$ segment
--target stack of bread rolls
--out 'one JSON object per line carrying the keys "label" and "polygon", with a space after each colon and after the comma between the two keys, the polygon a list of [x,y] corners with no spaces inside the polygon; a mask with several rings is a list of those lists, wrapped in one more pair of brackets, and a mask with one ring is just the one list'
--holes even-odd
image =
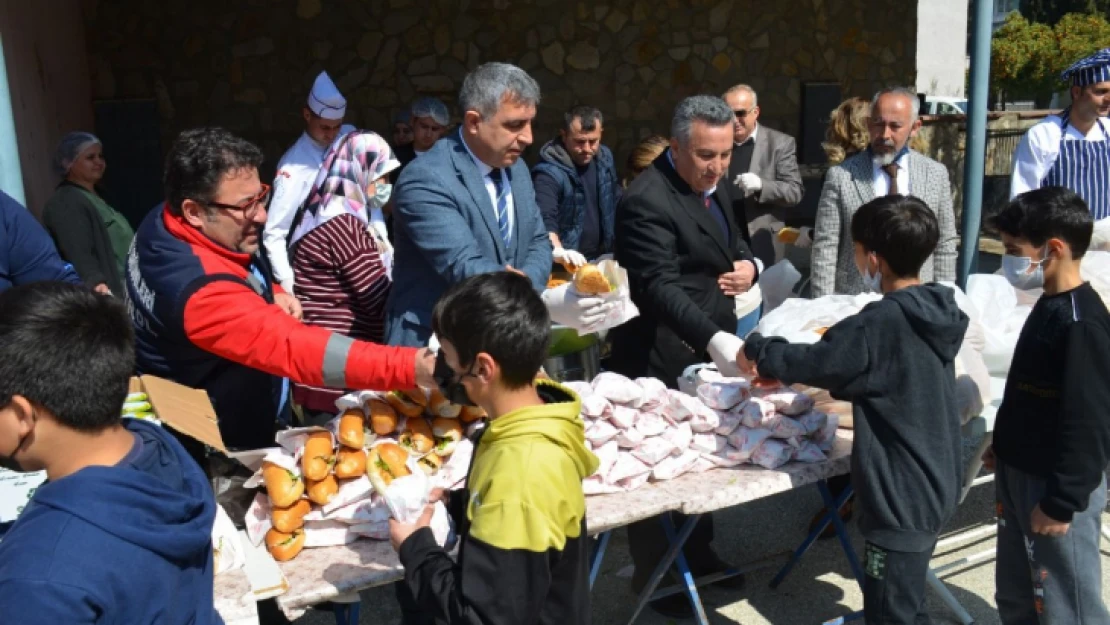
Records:
{"label": "stack of bread rolls", "polygon": [[264,462],[262,476],[271,504],[271,529],[264,535],[267,548],[276,561],[287,561],[296,557],[305,546],[305,517],[317,506],[328,506],[344,483],[367,475],[375,490],[382,494],[393,480],[409,474],[408,462],[410,455],[417,458],[417,465],[430,476],[435,474],[463,437],[463,425],[484,418],[485,414],[481,409],[450,404],[438,391],[392,391],[369,397],[360,406],[346,410],[337,418],[335,435],[325,430],[311,432],[305,441],[300,459],[300,474],[272,462]]}

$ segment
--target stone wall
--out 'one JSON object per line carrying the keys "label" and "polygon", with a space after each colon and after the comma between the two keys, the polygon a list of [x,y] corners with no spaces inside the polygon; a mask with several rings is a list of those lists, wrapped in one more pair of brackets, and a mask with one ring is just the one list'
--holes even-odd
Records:
{"label": "stone wall", "polygon": [[606,114],[606,140],[621,162],[637,140],[651,133],[667,134],[672,108],[681,97],[702,92],[719,93],[732,84],[747,81],[759,91],[764,122],[794,134],[798,132],[801,87],[806,81],[840,82],[845,94],[869,94],[883,84],[914,83],[917,3],[876,0],[797,0],[771,3],[752,0],[611,0],[607,2],[563,2],[552,0],[237,0],[231,3],[208,0],[84,0],[94,97],[100,99],[151,98],[158,100],[165,146],[179,130],[202,124],[221,124],[263,145],[271,166],[301,130],[300,109],[314,74],[326,68],[349,99],[349,121],[363,127],[386,132],[392,115],[418,95],[437,95],[453,106],[457,90],[468,69],[492,59],[517,63],[540,82],[544,97],[536,123],[536,145],[557,133],[563,110],[577,103],[596,104]]}

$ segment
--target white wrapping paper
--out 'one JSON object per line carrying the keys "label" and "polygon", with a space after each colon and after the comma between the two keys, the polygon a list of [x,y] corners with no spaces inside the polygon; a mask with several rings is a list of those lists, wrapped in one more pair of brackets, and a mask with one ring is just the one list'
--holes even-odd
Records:
{"label": "white wrapping paper", "polygon": [[726,411],[717,410],[720,423],[714,431],[717,435],[727,436],[742,424],[743,420],[743,410],[747,403],[740,405],[740,412],[735,409]]}
{"label": "white wrapping paper", "polygon": [[688,422],[684,422],[667,428],[661,436],[675,447],[675,451],[671,455],[680,454],[690,449],[693,438],[693,433]]}
{"label": "white wrapping paper", "polygon": [[639,430],[633,429],[619,431],[615,440],[621,449],[636,449],[644,442],[645,438],[643,434]]}
{"label": "white wrapping paper", "polygon": [[663,417],[657,414],[648,412],[640,412],[634,427],[646,437],[659,436],[668,428],[668,422]]}
{"label": "white wrapping paper", "polygon": [[640,414],[637,410],[620,405],[615,405],[609,419],[612,424],[619,429],[624,430],[632,428],[636,423],[640,416]]}
{"label": "white wrapping paper", "polygon": [[596,325],[591,327],[591,332],[597,332],[611,329],[626,323],[639,315],[639,310],[632,301],[627,273],[615,260],[606,259],[597,262],[597,266],[612,286],[614,291],[606,294],[590,295],[590,297],[598,297],[612,305],[604,319]]}
{"label": "white wrapping paper", "polygon": [[613,484],[619,484],[622,480],[641,475],[650,475],[651,467],[632,455],[625,453],[620,455],[610,472],[606,481]]}
{"label": "white wrapping paper", "polygon": [[687,450],[678,456],[671,456],[663,460],[653,467],[652,476],[655,480],[663,481],[674,479],[685,473],[693,467],[700,457],[698,452],[691,450]]}
{"label": "white wrapping paper", "polygon": [[213,573],[217,576],[225,572],[241,568],[245,565],[246,557],[238,533],[233,523],[222,506],[217,505],[217,514],[211,534],[214,553],[214,569]]}
{"label": "white wrapping paper", "polygon": [[730,410],[748,399],[750,395],[750,384],[745,378],[724,378],[718,381],[704,383],[697,387],[698,398],[706,405],[717,410]]}
{"label": "white wrapping paper", "polygon": [[771,438],[771,432],[763,429],[756,429],[741,427],[728,437],[728,441],[730,446],[737,452],[729,457],[744,462],[750,461],[758,448],[767,440]]}
{"label": "white wrapping paper", "polygon": [[606,417],[612,414],[612,406],[608,399],[598,394],[593,394],[582,398],[582,414],[586,416],[595,418]]}
{"label": "white wrapping paper", "polygon": [[776,410],[781,413],[788,416],[795,416],[800,415],[813,408],[814,402],[811,396],[788,389],[780,389],[765,393],[760,393],[756,391],[753,393],[762,399],[773,404]]}
{"label": "white wrapping paper", "polygon": [[633,408],[639,408],[643,400],[643,390],[638,383],[622,375],[611,372],[602,372],[592,381],[592,386],[595,393],[604,397],[613,403],[627,406]]}
{"label": "white wrapping paper", "polygon": [[707,433],[693,435],[690,448],[700,452],[710,454],[722,451],[728,444],[727,437],[716,434]]}
{"label": "white wrapping paper", "polygon": [[782,441],[770,438],[763,441],[751,456],[751,462],[767,469],[775,469],[789,462],[793,457],[795,449],[788,444]]}
{"label": "white wrapping paper", "polygon": [[618,435],[619,430],[607,420],[601,419],[590,421],[585,429],[585,437],[588,442],[596,448],[605,444]]}
{"label": "white wrapping paper", "polygon": [[632,455],[646,464],[650,466],[654,466],[670,455],[675,449],[674,445],[661,437],[652,437],[646,439],[641,445],[631,451]]}

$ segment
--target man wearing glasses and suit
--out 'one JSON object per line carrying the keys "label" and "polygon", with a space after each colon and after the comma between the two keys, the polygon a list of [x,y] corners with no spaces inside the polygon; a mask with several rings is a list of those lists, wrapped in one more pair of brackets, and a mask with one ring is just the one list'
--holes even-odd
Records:
{"label": "man wearing glasses and suit", "polygon": [[[259,253],[270,188],[259,181],[258,169],[263,157],[258,147],[219,128],[204,128],[182,132],[168,153],[164,178],[167,201],[146,217],[137,231],[128,258],[125,301],[135,330],[138,373],[163,377],[207,392],[215,408],[222,440],[230,451],[273,446],[276,422],[289,420],[288,381],[338,388],[410,388],[433,385],[434,356],[429,350],[389,347],[352,339],[299,321],[299,307],[274,279],[266,254]],[[203,444],[182,440],[191,455],[207,468]]]}
{"label": "man wearing glasses and suit", "polygon": [[804,189],[796,157],[796,143],[794,138],[759,123],[760,110],[756,93],[749,85],[739,84],[730,88],[722,97],[734,113],[733,132],[734,147],[727,178],[732,196],[732,208],[735,220],[742,228],[742,234],[754,254],[768,268],[781,258],[784,249],[774,236],[785,224],[787,210],[802,201]]}

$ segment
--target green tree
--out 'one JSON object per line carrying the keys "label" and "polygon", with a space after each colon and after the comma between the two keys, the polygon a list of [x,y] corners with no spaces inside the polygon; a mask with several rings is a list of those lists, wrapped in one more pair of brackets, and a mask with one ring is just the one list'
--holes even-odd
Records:
{"label": "green tree", "polygon": [[1022,0],[1020,4],[1021,13],[1030,21],[1042,23],[1054,26],[1066,15],[1073,13],[1086,14],[1099,14],[1110,20],[1110,0]]}
{"label": "green tree", "polygon": [[1044,23],[1031,22],[1022,15],[1015,13],[1009,16],[1006,22],[994,35],[992,42],[992,91],[1003,93],[1006,99],[1032,98],[1041,106],[1047,106],[1053,92],[1063,89],[1067,86],[1059,80],[1059,74],[1076,61],[1110,45],[1110,23],[1100,15],[1074,13],[1063,16],[1052,28]]}

